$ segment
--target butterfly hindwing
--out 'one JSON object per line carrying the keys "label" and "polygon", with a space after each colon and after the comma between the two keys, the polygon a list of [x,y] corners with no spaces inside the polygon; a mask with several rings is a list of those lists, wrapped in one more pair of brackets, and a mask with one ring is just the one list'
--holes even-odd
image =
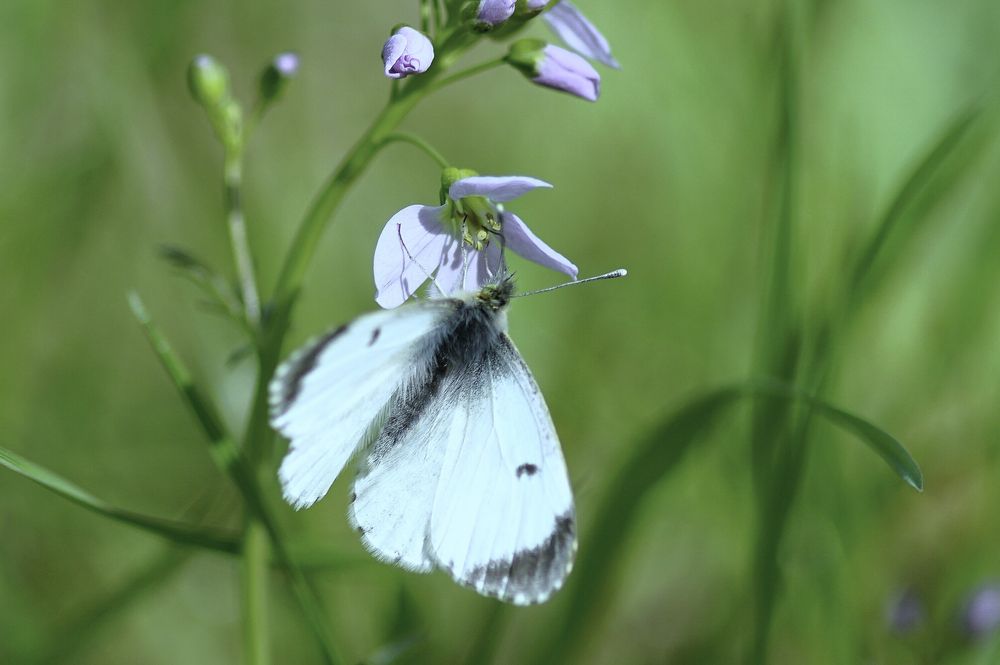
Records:
{"label": "butterfly hindwing", "polygon": [[380,435],[367,452],[362,471],[355,483],[351,517],[366,546],[382,559],[423,572],[437,566],[449,572],[456,581],[488,595],[519,604],[540,603],[560,587],[571,566],[576,547],[573,502],[565,466],[553,424],[533,378],[509,338],[501,333],[477,367],[439,367],[419,389],[394,405]]}
{"label": "butterfly hindwing", "polygon": [[443,315],[442,308],[423,304],[365,315],[309,344],[280,367],[270,386],[271,424],[290,440],[290,449],[278,470],[285,498],[297,508],[307,507],[323,496],[391,398],[422,372],[428,359],[423,352]]}

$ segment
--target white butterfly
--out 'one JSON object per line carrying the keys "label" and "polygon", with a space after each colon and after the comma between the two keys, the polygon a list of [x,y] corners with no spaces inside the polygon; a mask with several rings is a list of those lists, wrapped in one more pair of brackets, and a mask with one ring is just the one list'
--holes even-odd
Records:
{"label": "white butterfly", "polygon": [[[573,499],[561,450],[551,417],[532,375],[507,333],[506,309],[514,290],[510,278],[456,298],[435,298],[361,316],[300,350],[280,367],[270,386],[271,424],[291,441],[279,472],[285,498],[297,508],[305,508],[324,496],[347,462],[360,448],[362,463],[351,494],[350,518],[374,556],[417,572],[445,569],[455,581],[488,596],[521,605],[543,602],[560,588],[571,569],[577,545]],[[587,281],[624,275],[617,271]]]}

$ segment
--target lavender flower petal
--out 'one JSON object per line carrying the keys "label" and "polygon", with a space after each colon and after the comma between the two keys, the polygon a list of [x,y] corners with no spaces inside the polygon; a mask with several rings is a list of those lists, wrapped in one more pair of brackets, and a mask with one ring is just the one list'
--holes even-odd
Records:
{"label": "lavender flower petal", "polygon": [[383,48],[382,55],[385,75],[390,78],[397,79],[403,78],[411,74],[417,74],[425,72],[433,62],[434,54],[432,43],[426,36],[410,27],[405,26],[398,29],[387,41]]}
{"label": "lavender flower petal", "polygon": [[495,238],[482,250],[469,257],[469,264],[464,285],[465,290],[477,290],[488,284],[497,282],[500,275],[502,263],[502,250],[499,242]]}
{"label": "lavender flower petal", "polygon": [[548,45],[543,50],[544,56],[537,65],[537,75],[532,79],[535,83],[548,87],[566,92],[590,101],[596,101],[600,93],[600,75],[588,62],[578,55],[556,46]]}
{"label": "lavender flower petal", "polygon": [[592,23],[568,0],[561,0],[554,5],[543,16],[552,31],[571,48],[581,54],[615,69],[620,69],[620,65],[612,55],[608,41]]}
{"label": "lavender flower petal", "polygon": [[578,269],[573,263],[550,247],[535,235],[519,217],[512,213],[506,212],[502,214],[502,228],[507,247],[524,258],[556,271],[566,274],[575,280],[578,274]]}
{"label": "lavender flower petal", "polygon": [[434,281],[437,293],[443,296],[452,297],[463,291],[475,291],[490,283],[496,282],[502,263],[501,248],[497,242],[492,242],[481,250],[476,250],[463,242],[455,242],[446,246],[445,251],[446,257],[442,260]]}
{"label": "lavender flower petal", "polygon": [[499,25],[509,19],[515,11],[515,0],[481,0],[477,13],[477,20],[488,25],[493,26]]}
{"label": "lavender flower petal", "polygon": [[405,302],[438,266],[450,236],[442,226],[441,217],[446,207],[411,205],[394,214],[386,224],[380,236],[375,250],[373,271],[376,287],[376,302],[384,308],[393,308]]}
{"label": "lavender flower petal", "polygon": [[453,183],[449,189],[449,196],[455,200],[470,196],[481,196],[500,203],[512,200],[536,188],[552,188],[551,184],[535,178],[524,176],[474,176],[461,179]]}

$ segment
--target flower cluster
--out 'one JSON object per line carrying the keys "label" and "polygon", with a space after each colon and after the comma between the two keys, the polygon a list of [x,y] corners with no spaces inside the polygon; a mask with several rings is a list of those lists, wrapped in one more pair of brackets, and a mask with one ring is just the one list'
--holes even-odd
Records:
{"label": "flower cluster", "polygon": [[[548,183],[527,176],[480,176],[473,171],[448,167],[442,174],[441,206],[409,205],[390,217],[379,238],[374,255],[374,274],[377,302],[388,309],[402,304],[430,279],[434,293],[447,296],[460,291],[475,290],[495,280],[505,271],[504,250],[509,248],[519,256],[577,279],[578,270],[574,264],[535,235],[519,217],[505,208],[506,203],[534,189],[552,187]],[[541,15],[551,30],[573,51],[533,38],[522,38],[512,43],[502,62],[512,66],[536,84],[595,102],[600,94],[600,75],[587,58],[618,69],[607,40],[571,2],[560,0],[550,4],[549,0],[482,0],[476,5],[468,5],[466,18],[469,30],[501,37],[523,28],[532,18]],[[395,80],[431,71],[435,45],[427,34],[406,25],[396,28],[382,49],[384,75]]]}

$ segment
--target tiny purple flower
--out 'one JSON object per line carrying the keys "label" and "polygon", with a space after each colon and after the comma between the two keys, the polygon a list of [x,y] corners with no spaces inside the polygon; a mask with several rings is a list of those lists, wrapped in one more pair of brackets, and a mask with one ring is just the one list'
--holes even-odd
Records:
{"label": "tiny purple flower", "polygon": [[995,583],[982,586],[972,594],[966,602],[962,616],[962,623],[967,633],[974,638],[980,638],[984,637],[1000,628],[1000,584]]}
{"label": "tiny purple flower", "polygon": [[504,269],[502,253],[505,246],[527,259],[576,279],[578,272],[575,265],[536,236],[519,217],[505,209],[503,204],[533,189],[552,187],[544,181],[524,176],[470,176],[455,180],[448,189],[448,201],[442,206],[411,205],[394,214],[384,227],[377,244],[374,257],[374,275],[376,286],[376,300],[383,308],[392,308],[404,303],[431,275],[437,291],[444,296],[477,289],[497,279]]}
{"label": "tiny purple flower", "polygon": [[515,0],[481,0],[477,12],[476,18],[477,22],[485,24],[490,27],[494,27],[508,20],[513,14],[515,10]]}
{"label": "tiny purple flower", "polygon": [[909,634],[918,629],[926,619],[926,609],[922,600],[917,591],[911,586],[897,593],[891,598],[886,607],[886,621],[890,630],[897,635],[904,635]]}
{"label": "tiny purple flower", "polygon": [[615,69],[620,69],[620,65],[612,55],[609,43],[596,27],[568,0],[561,0],[555,4],[543,16],[551,30],[572,49],[589,58],[595,60]]}
{"label": "tiny purple flower", "polygon": [[578,55],[553,45],[547,45],[543,50],[543,58],[536,64],[537,75],[532,79],[535,83],[572,94],[589,101],[596,101],[600,93],[600,75],[588,62]]}
{"label": "tiny purple flower", "polygon": [[382,51],[382,56],[385,76],[394,79],[400,79],[412,74],[424,73],[432,64],[434,56],[433,46],[429,38],[413,28],[402,26],[386,42]]}

